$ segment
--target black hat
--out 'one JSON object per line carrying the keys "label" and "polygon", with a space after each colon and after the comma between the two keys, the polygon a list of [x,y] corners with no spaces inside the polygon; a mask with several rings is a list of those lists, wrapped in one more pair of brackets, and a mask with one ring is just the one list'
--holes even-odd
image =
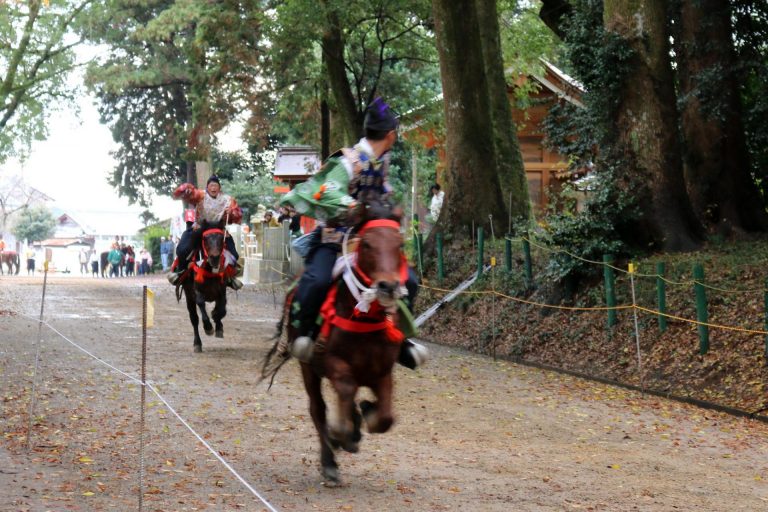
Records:
{"label": "black hat", "polygon": [[384,132],[397,129],[399,122],[397,118],[392,112],[388,104],[386,104],[382,98],[378,97],[367,107],[364,122],[364,129]]}
{"label": "black hat", "polygon": [[212,183],[210,182],[214,182],[220,185],[221,185],[219,178],[215,175],[213,175],[207,180],[207,184],[205,185]]}

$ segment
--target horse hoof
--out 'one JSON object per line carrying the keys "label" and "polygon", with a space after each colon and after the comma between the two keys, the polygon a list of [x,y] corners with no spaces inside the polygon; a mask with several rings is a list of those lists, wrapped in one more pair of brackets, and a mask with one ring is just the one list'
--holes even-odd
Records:
{"label": "horse hoof", "polygon": [[359,404],[360,409],[363,417],[364,417],[371,413],[375,411],[376,407],[376,405],[372,402],[368,400],[362,400]]}
{"label": "horse hoof", "polygon": [[359,443],[351,441],[348,442],[342,445],[342,449],[347,452],[350,453],[358,453],[359,451]]}
{"label": "horse hoof", "polygon": [[324,485],[331,487],[335,487],[341,484],[339,472],[337,467],[328,466],[324,466],[321,470],[322,475],[324,479]]}
{"label": "horse hoof", "polygon": [[202,353],[202,346],[200,345],[194,345],[194,352],[197,353]]}
{"label": "horse hoof", "polygon": [[209,336],[213,334],[214,334],[214,330],[212,326],[204,326],[204,330],[205,334]]}
{"label": "horse hoof", "polygon": [[218,338],[224,338],[224,333],[223,328],[219,329],[216,329],[215,333],[215,337]]}

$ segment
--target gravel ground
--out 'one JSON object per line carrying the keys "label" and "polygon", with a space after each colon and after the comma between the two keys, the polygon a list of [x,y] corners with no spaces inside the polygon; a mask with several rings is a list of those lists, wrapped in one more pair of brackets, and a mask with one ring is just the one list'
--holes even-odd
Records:
{"label": "gravel ground", "polygon": [[[162,278],[101,279],[55,276],[48,279],[44,315],[47,325],[38,330],[42,277],[2,276],[0,282],[0,380],[3,412],[0,422],[0,511],[139,510],[140,387],[131,378],[140,374],[142,283],[156,291],[155,326],[148,331],[147,377],[178,414],[257,492],[278,510],[367,511],[433,510],[524,511],[573,510],[707,510],[768,510],[768,427],[759,423],[548,372],[539,371],[429,343],[432,361],[418,372],[397,367],[395,398],[397,424],[387,435],[365,435],[359,453],[338,455],[343,485],[326,489],[318,471],[318,445],[296,363],[285,365],[271,391],[257,381],[257,371],[277,319],[282,292],[248,286],[236,295],[231,293],[224,340],[205,336],[202,354],[193,354],[191,329],[185,309]],[[237,510],[269,510],[151,393],[147,393],[144,444],[143,511]],[[37,374],[31,449],[25,448],[37,339],[42,340]]]}

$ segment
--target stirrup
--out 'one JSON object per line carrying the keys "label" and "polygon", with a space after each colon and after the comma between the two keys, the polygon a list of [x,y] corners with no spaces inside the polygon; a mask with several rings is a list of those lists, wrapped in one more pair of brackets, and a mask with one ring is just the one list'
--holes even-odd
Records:
{"label": "stirrup", "polygon": [[313,355],[315,342],[308,336],[300,336],[295,339],[291,345],[290,350],[291,355],[300,361],[308,364],[312,359]]}
{"label": "stirrup", "polygon": [[229,278],[227,284],[229,286],[236,291],[242,289],[244,285],[242,281],[236,277],[232,276],[234,277]]}
{"label": "stirrup", "polygon": [[410,339],[405,339],[402,343],[398,357],[398,363],[410,369],[414,370],[428,361],[428,350],[425,346],[415,342]]}
{"label": "stirrup", "polygon": [[167,276],[166,276],[170,284],[175,285],[179,284],[181,277],[181,273],[171,270],[173,271],[168,272]]}

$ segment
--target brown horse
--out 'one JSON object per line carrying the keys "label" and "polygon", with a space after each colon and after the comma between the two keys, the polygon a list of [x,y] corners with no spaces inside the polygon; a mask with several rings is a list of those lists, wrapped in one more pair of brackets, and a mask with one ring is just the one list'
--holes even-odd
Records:
{"label": "brown horse", "polygon": [[[208,336],[214,334],[218,338],[223,338],[224,334],[222,320],[226,315],[226,279],[229,273],[234,273],[235,268],[225,266],[224,239],[225,235],[223,229],[213,228],[204,231],[202,237],[202,262],[199,266],[195,261],[189,263],[189,269],[176,288],[177,300],[181,299],[181,289],[186,297],[186,304],[194,332],[193,348],[196,353],[202,352],[202,342],[199,332],[199,321],[201,316],[204,330]],[[206,308],[206,302],[214,302],[214,307],[209,318]],[[199,308],[200,316],[196,313]]]}
{"label": "brown horse", "polygon": [[[7,266],[8,275],[18,275],[20,270],[20,258],[19,254],[15,251],[2,251],[0,254],[0,275],[4,274],[3,265]],[[15,266],[15,272],[13,271]]]}
{"label": "brown horse", "polygon": [[[366,216],[359,231],[355,262],[349,270],[354,273],[355,279],[347,277],[334,284],[322,310],[325,322],[315,349],[315,355],[311,363],[300,363],[303,381],[310,400],[310,413],[320,439],[321,472],[328,484],[338,484],[340,479],[333,449],[341,448],[352,453],[357,452],[361,438],[360,428],[364,420],[369,433],[385,433],[394,422],[392,407],[393,382],[392,367],[397,360],[403,336],[396,328],[398,317],[396,300],[400,297],[407,274],[406,262],[402,250],[403,239],[400,233],[399,214],[393,214],[391,208],[369,207],[364,210]],[[327,378],[337,396],[338,410],[333,423],[329,425],[321,386],[322,378]],[[297,331],[286,321],[290,307],[291,295],[286,300],[283,318],[278,328],[278,341],[265,359],[264,369],[269,365],[271,357],[281,350],[279,346],[283,326],[287,324],[289,345],[297,337]],[[361,401],[358,407],[354,400],[360,387],[370,387],[376,398],[376,402]],[[364,282],[364,294],[370,303],[363,306],[351,289]]]}

